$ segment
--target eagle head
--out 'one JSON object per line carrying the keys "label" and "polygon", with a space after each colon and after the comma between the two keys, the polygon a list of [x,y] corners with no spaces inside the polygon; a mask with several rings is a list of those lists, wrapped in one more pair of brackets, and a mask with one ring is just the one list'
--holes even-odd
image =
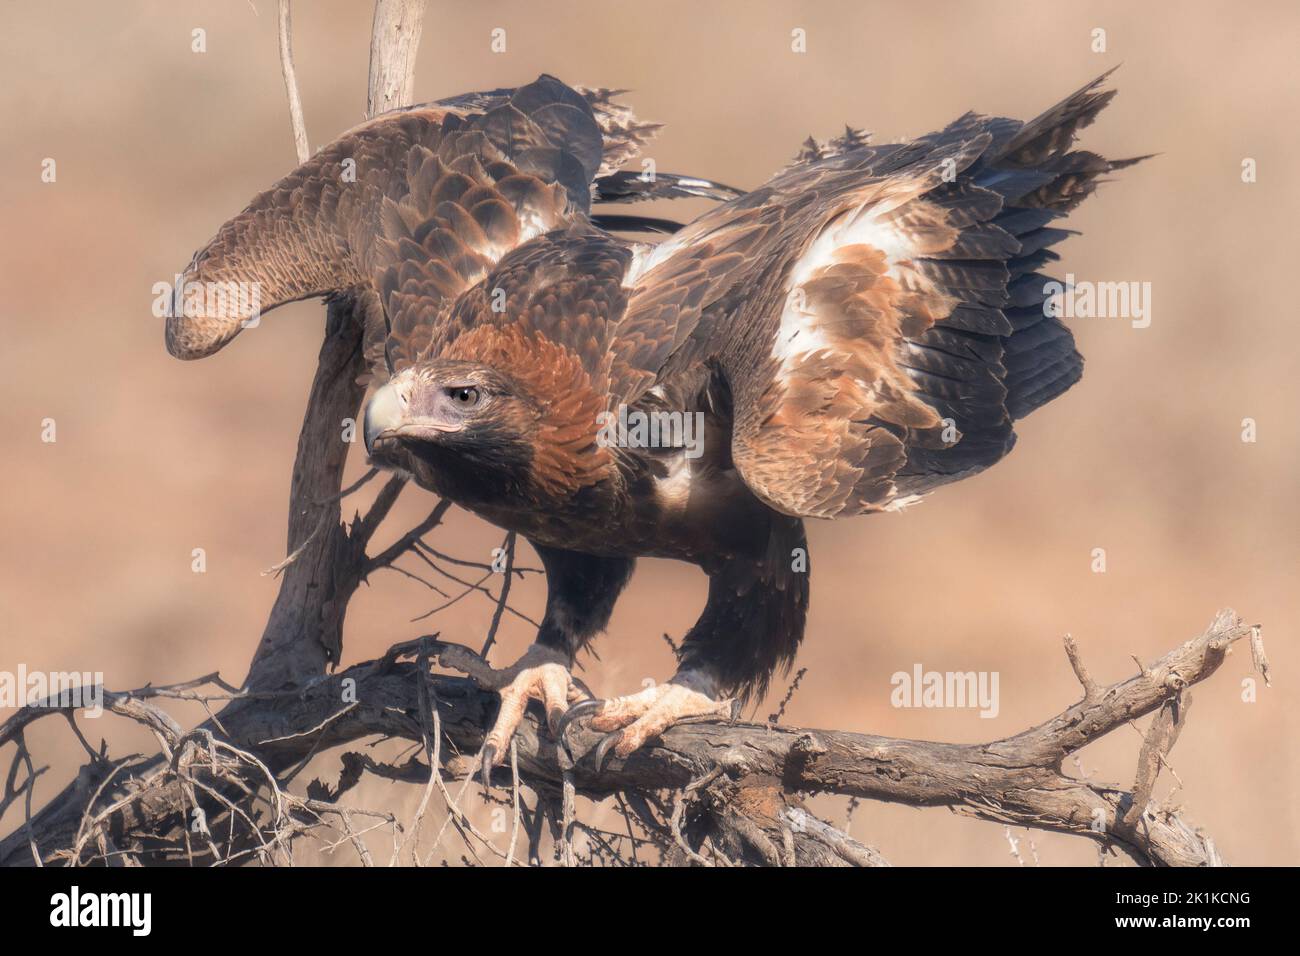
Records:
{"label": "eagle head", "polygon": [[529,481],[542,411],[537,402],[513,376],[487,365],[467,361],[439,360],[404,369],[376,391],[367,405],[364,417],[364,442],[375,464],[410,473],[420,485],[458,500],[469,501],[501,496]]}

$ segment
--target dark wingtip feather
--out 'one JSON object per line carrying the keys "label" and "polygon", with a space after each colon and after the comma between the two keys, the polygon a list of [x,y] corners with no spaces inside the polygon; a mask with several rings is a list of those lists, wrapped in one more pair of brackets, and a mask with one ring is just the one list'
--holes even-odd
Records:
{"label": "dark wingtip feather", "polygon": [[610,203],[631,202],[659,199],[690,198],[705,198],[723,202],[742,197],[746,192],[727,185],[696,177],[670,173],[659,173],[649,180],[643,179],[640,173],[627,170],[621,170],[595,180],[594,201]]}
{"label": "dark wingtip feather", "polygon": [[1127,168],[1149,159],[1155,158],[1164,154],[1157,152],[1128,158],[1108,161],[1112,170]]}
{"label": "dark wingtip feather", "polygon": [[591,217],[594,224],[607,231],[648,232],[653,233],[672,234],[683,228],[684,224],[676,221],[662,218],[631,215],[605,214],[596,214]]}
{"label": "dark wingtip feather", "polygon": [[1038,165],[1053,155],[1063,154],[1070,146],[1078,130],[1089,125],[1097,115],[1116,95],[1116,89],[1098,89],[1118,66],[1104,72],[1022,126],[1018,131],[986,157],[988,163],[1005,162],[1020,165]]}

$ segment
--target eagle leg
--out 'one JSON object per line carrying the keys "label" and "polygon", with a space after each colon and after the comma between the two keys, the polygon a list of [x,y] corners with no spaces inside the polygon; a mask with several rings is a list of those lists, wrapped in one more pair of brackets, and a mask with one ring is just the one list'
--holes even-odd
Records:
{"label": "eagle leg", "polygon": [[575,655],[607,624],[616,598],[631,576],[634,559],[621,557],[600,557],[546,546],[540,542],[530,541],[546,569],[548,592],[547,607],[535,642],[516,664],[502,672],[491,684],[501,692],[501,706],[494,726],[486,738],[481,755],[483,784],[489,785],[490,773],[506,750],[530,700],[541,700],[552,736],[559,741],[559,722],[571,703],[592,697],[584,685],[572,676],[570,668]]}
{"label": "eagle leg", "polygon": [[534,643],[516,663],[501,673],[503,682],[499,689],[501,701],[496,720],[484,743],[481,753],[482,779],[485,786],[490,785],[491,770],[496,766],[520,723],[530,700],[540,701],[546,713],[548,726],[554,736],[558,736],[560,720],[572,703],[589,696],[584,687],[574,679],[569,670],[567,654],[559,649]]}

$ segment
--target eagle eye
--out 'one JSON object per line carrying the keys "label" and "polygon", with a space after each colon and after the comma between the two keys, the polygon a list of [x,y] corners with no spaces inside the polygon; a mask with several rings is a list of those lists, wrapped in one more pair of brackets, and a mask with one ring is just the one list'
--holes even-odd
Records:
{"label": "eagle eye", "polygon": [[472,408],[478,404],[480,397],[479,389],[471,386],[460,386],[445,388],[446,393],[455,404],[463,408]]}

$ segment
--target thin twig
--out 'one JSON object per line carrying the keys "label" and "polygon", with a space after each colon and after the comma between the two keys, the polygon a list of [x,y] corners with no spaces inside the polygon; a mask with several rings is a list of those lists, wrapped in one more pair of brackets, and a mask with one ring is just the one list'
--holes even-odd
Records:
{"label": "thin twig", "polygon": [[480,656],[486,659],[495,640],[502,616],[507,606],[512,579],[512,575],[515,552],[516,536],[515,531],[511,531],[506,534],[504,545],[505,562],[503,583],[497,600],[497,604],[492,617],[487,637]]}
{"label": "thin twig", "polygon": [[290,117],[299,164],[307,162],[311,155],[307,137],[292,54],[291,31],[291,0],[279,0],[278,5],[279,18],[278,27],[279,51],[282,71],[288,98]]}

